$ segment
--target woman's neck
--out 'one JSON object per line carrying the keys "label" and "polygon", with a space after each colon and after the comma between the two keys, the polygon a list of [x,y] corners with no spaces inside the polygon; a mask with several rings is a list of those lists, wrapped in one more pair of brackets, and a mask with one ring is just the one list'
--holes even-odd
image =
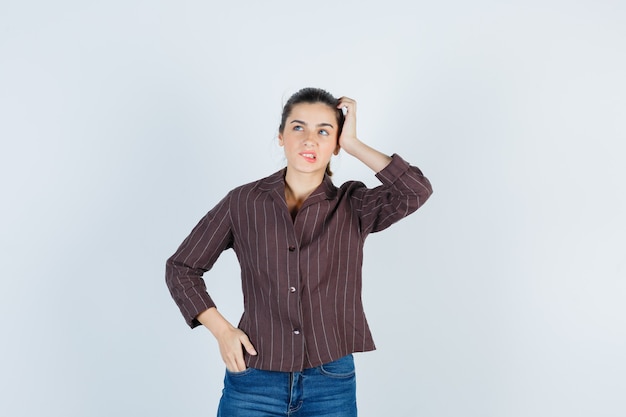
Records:
{"label": "woman's neck", "polygon": [[313,191],[319,187],[324,178],[324,174],[322,171],[321,175],[317,173],[305,173],[307,174],[293,173],[288,168],[285,177],[285,197],[288,207],[293,219],[304,202]]}
{"label": "woman's neck", "polygon": [[303,173],[290,171],[288,167],[285,176],[286,189],[288,187],[292,193],[292,195],[298,199],[305,199],[322,183],[324,176],[324,172]]}

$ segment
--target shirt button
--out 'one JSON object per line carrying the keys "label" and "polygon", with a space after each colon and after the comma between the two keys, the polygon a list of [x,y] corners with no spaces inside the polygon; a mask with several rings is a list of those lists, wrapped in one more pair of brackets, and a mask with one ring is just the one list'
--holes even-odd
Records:
{"label": "shirt button", "polygon": [[288,250],[291,252],[295,251],[296,247],[295,249],[295,246],[289,246]]}
{"label": "shirt button", "polygon": [[296,329],[296,330],[293,331],[294,336],[295,335],[299,335],[300,333],[300,331]]}
{"label": "shirt button", "polygon": [[291,293],[295,293],[296,292],[296,288],[292,286],[292,287],[289,288],[289,290]]}

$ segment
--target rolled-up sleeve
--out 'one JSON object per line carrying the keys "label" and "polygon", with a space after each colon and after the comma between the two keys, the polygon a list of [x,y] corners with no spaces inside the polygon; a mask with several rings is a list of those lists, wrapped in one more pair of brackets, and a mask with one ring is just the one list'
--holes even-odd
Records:
{"label": "rolled-up sleeve", "polygon": [[430,181],[425,177],[420,169],[408,163],[398,155],[394,154],[390,163],[382,170],[375,175],[383,185],[370,189],[363,187],[359,189],[353,194],[361,224],[361,233],[365,235],[372,232],[377,232],[385,229],[394,223],[414,212],[423,205],[433,192]]}

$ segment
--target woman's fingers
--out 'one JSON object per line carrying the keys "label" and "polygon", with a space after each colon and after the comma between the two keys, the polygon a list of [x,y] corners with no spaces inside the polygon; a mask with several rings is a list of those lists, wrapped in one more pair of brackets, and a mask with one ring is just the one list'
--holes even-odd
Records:
{"label": "woman's fingers", "polygon": [[244,371],[246,368],[243,352],[242,346],[250,355],[257,355],[257,353],[249,339],[242,331],[239,340],[238,350],[236,353],[235,360],[236,368],[238,372]]}
{"label": "woman's fingers", "polygon": [[356,101],[350,98],[346,97],[340,97],[338,101],[337,108],[345,109],[345,113],[346,115],[350,113],[354,114],[356,110]]}
{"label": "woman's fingers", "polygon": [[356,101],[350,98],[344,96],[344,97],[339,98],[337,108],[343,109],[344,115],[345,116],[341,135],[338,139],[338,145],[349,153],[351,153],[350,149],[353,148],[354,143],[358,142],[356,130]]}
{"label": "woman's fingers", "polygon": [[254,356],[258,354],[257,353],[254,347],[250,341],[247,335],[244,334],[241,339],[240,338],[241,343],[248,353],[249,354]]}
{"label": "woman's fingers", "polygon": [[255,356],[257,353],[247,335],[239,329],[234,329],[232,333],[231,332],[226,340],[221,340],[220,347],[222,358],[228,370],[234,372],[240,372],[245,370],[246,366],[243,353],[244,347],[248,353]]}

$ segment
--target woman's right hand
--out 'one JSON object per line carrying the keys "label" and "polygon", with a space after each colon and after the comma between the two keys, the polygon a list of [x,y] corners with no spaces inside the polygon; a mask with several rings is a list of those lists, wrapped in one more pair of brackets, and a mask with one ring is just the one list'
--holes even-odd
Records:
{"label": "woman's right hand", "polygon": [[245,349],[251,355],[256,355],[257,353],[247,335],[240,329],[230,326],[230,328],[223,329],[220,333],[215,335],[219,345],[220,353],[227,369],[232,372],[240,372],[246,370],[246,365],[244,360],[243,349]]}
{"label": "woman's right hand", "polygon": [[244,360],[243,349],[249,354],[255,356],[257,353],[247,335],[240,329],[233,326],[219,313],[215,307],[212,307],[199,314],[196,318],[201,323],[208,328],[217,340],[222,358],[228,370],[232,372],[240,372],[246,370],[246,365]]}

